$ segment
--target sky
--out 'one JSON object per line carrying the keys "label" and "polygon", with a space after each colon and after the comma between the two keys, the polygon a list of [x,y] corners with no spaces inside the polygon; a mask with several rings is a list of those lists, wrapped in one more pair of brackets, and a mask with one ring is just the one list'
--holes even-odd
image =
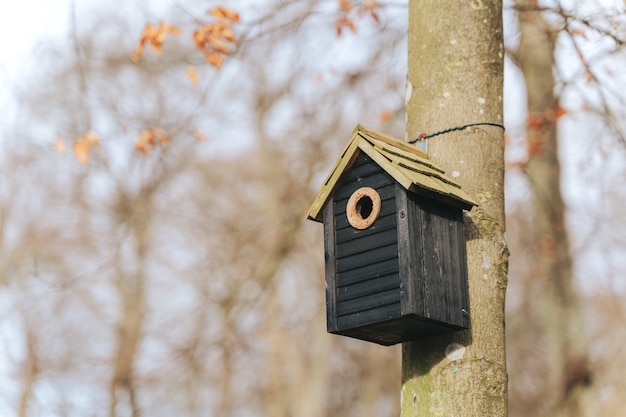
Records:
{"label": "sky", "polygon": [[62,35],[67,29],[67,0],[22,0],[18,1],[1,0],[0,13],[0,61],[3,67],[7,65],[11,66],[16,63],[22,61],[27,56],[38,39],[44,36]]}
{"label": "sky", "polygon": [[20,73],[32,53],[34,46],[42,39],[57,37],[67,33],[68,0],[0,0],[0,110],[5,115],[14,104],[11,99],[11,92]]}
{"label": "sky", "polygon": [[[72,5],[81,6],[94,6],[98,4],[95,0],[0,0],[0,113],[4,121],[11,120],[17,106],[12,94],[19,82],[24,66],[36,62],[36,53],[35,46],[39,43],[67,36],[69,29],[69,18]],[[562,152],[569,163],[564,168],[565,175],[564,192],[571,208],[578,209],[575,219],[580,219],[580,212],[589,212],[590,190],[603,191],[597,187],[596,172],[587,168],[581,172],[581,166],[589,167],[588,149],[578,141],[569,140],[563,143]],[[507,127],[523,126],[523,120],[516,121],[511,119],[511,114],[518,113],[510,110],[524,107],[524,93],[519,89],[521,80],[511,76],[509,71],[508,86],[515,86],[504,95],[507,102]],[[624,170],[622,161],[616,164],[603,160],[600,169],[607,171],[610,166],[615,167],[613,177],[619,177]],[[580,129],[586,120],[583,116],[578,115],[578,123],[563,128],[570,131]],[[594,186],[581,186],[583,172],[586,171]],[[580,136],[573,132],[566,136],[573,138]],[[601,200],[603,196],[599,195],[590,200]],[[611,184],[600,184],[604,187],[613,187]],[[607,0],[604,2],[613,4],[614,0]],[[573,115],[571,121],[576,121]]]}

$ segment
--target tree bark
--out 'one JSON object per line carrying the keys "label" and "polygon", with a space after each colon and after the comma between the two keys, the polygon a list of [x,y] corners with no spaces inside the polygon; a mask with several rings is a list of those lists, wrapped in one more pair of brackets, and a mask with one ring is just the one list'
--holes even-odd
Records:
{"label": "tree bark", "polygon": [[[466,215],[466,232],[470,298],[471,330],[430,337],[403,345],[403,359],[402,416],[505,416],[507,412],[507,378],[504,339],[504,301],[507,282],[508,250],[504,237],[504,152],[503,129],[491,126],[478,126],[429,138],[428,149],[429,157],[457,180],[481,204]],[[421,0],[409,3],[409,37],[407,109],[407,134],[411,140],[421,134],[477,122],[502,123],[503,61],[501,1],[474,0],[466,2],[446,0],[436,2]]]}

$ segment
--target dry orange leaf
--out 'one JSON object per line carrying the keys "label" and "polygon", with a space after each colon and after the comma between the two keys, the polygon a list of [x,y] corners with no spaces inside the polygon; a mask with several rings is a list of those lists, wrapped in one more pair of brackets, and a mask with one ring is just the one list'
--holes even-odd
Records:
{"label": "dry orange leaf", "polygon": [[239,43],[238,42],[238,38],[237,40],[235,33],[230,26],[226,25],[223,25],[219,32],[220,36],[224,39],[235,44]]}
{"label": "dry orange leaf", "polygon": [[99,146],[100,142],[98,138],[92,130],[90,130],[84,135],[83,135],[82,139],[89,143],[90,146]]}
{"label": "dry orange leaf", "polygon": [[520,160],[515,160],[513,161],[508,161],[506,164],[506,168],[513,169],[519,168],[522,169],[526,167],[527,163],[526,161]]}
{"label": "dry orange leaf", "polygon": [[205,54],[205,59],[207,63],[218,69],[222,67],[223,63],[223,59],[222,55],[216,52],[213,52]]}
{"label": "dry orange leaf", "polygon": [[239,14],[235,11],[224,6],[218,6],[208,11],[208,15],[209,14],[215,17],[220,20],[228,20],[234,23],[239,22]]}
{"label": "dry orange leaf", "polygon": [[194,130],[192,134],[193,134],[194,138],[200,142],[207,142],[208,140],[208,139],[200,130],[196,129],[197,130]]}
{"label": "dry orange leaf", "polygon": [[366,0],[362,6],[361,15],[369,14],[376,24],[379,25],[380,23],[380,19],[375,9],[378,8],[379,4],[378,4],[377,0]]}
{"label": "dry orange leaf", "polygon": [[153,129],[153,133],[155,142],[159,144],[164,147],[165,147],[169,146],[170,142],[170,140],[168,136],[164,130],[159,128]]}
{"label": "dry orange leaf", "polygon": [[349,12],[350,11],[354,8],[354,4],[349,0],[339,0],[339,9],[343,11]]}
{"label": "dry orange leaf", "polygon": [[159,128],[153,129],[146,129],[141,132],[138,138],[135,143],[135,149],[145,155],[156,145],[161,145],[162,147],[166,147],[169,145],[170,141],[165,131]]}
{"label": "dry orange leaf", "polygon": [[393,116],[391,112],[384,110],[385,111],[381,111],[379,115],[379,120],[382,122],[386,122],[390,120]]}
{"label": "dry orange leaf", "polygon": [[186,70],[185,71],[185,75],[190,81],[192,85],[196,85],[197,84],[199,79],[199,75],[197,70],[195,66],[188,66]]}
{"label": "dry orange leaf", "polygon": [[201,27],[194,32],[193,37],[196,47],[204,53],[206,62],[219,70],[223,63],[223,56],[232,53],[234,45],[236,45],[238,41],[233,30],[227,22],[228,17],[223,17],[225,12],[221,9],[218,9],[223,11],[213,13],[221,20],[207,24]]}
{"label": "dry orange leaf", "polygon": [[231,53],[231,49],[227,42],[217,37],[210,37],[208,40],[209,47],[213,49],[214,53],[215,52],[223,54],[229,54]]}
{"label": "dry orange leaf", "polygon": [[89,162],[90,154],[90,149],[88,143],[80,140],[73,143],[73,153],[75,157],[81,164],[85,165]]}
{"label": "dry orange leaf", "polygon": [[137,47],[132,57],[133,61],[137,61],[142,54],[146,44],[150,45],[155,52],[160,52],[168,34],[178,35],[180,32],[179,28],[166,22],[162,22],[155,26],[149,23],[145,25],[140,42]]}
{"label": "dry orange leaf", "polygon": [[152,145],[152,135],[149,130],[145,130],[140,133],[139,137],[135,143],[135,149],[145,155],[147,154]]}
{"label": "dry orange leaf", "polygon": [[338,18],[336,22],[336,32],[338,37],[342,35],[343,29],[345,27],[349,28],[353,33],[357,32],[356,26],[353,21],[349,18],[345,16]]}
{"label": "dry orange leaf", "polygon": [[556,106],[555,113],[557,119],[563,116],[568,114],[569,112],[566,108],[562,107],[560,104]]}
{"label": "dry orange leaf", "polygon": [[90,161],[90,156],[91,148],[99,146],[100,142],[98,138],[94,132],[90,130],[85,134],[75,141],[72,147],[73,152],[74,156],[81,164],[85,165]]}
{"label": "dry orange leaf", "polygon": [[547,121],[545,117],[542,113],[534,113],[530,115],[529,116],[527,120],[527,126],[531,129],[536,130],[541,129],[545,127],[547,123]]}

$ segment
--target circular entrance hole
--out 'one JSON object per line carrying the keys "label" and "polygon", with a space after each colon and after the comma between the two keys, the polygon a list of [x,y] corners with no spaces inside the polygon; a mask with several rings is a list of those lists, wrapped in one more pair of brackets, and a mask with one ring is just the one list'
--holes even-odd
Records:
{"label": "circular entrance hole", "polygon": [[351,226],[357,229],[365,229],[371,226],[379,216],[381,208],[381,198],[377,191],[369,187],[362,187],[355,191],[350,197],[347,203],[346,212],[348,220]]}
{"label": "circular entrance hole", "polygon": [[366,219],[367,218],[371,215],[373,208],[373,203],[372,199],[368,196],[363,196],[356,204],[356,210],[362,218]]}

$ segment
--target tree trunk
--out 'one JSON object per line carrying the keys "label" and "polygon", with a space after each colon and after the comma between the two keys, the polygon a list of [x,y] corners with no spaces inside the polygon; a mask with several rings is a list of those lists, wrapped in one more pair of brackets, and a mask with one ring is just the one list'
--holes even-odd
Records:
{"label": "tree trunk", "polygon": [[520,25],[521,38],[516,57],[525,79],[528,104],[527,146],[528,156],[526,171],[533,194],[532,248],[534,271],[524,288],[524,297],[529,319],[534,321],[540,333],[535,335],[539,349],[548,352],[542,360],[543,375],[536,375],[538,389],[531,414],[539,416],[581,416],[588,415],[584,410],[584,389],[591,381],[587,358],[587,345],[576,295],[568,237],[565,222],[565,208],[560,189],[560,168],[557,143],[557,121],[559,114],[558,99],[554,92],[555,80],[553,74],[555,45],[557,33],[544,19],[540,11],[530,8],[532,1],[516,0],[516,6],[525,10],[518,13]]}
{"label": "tree trunk", "polygon": [[[466,215],[466,232],[470,298],[471,330],[430,337],[403,345],[403,361],[402,416],[505,416],[507,412],[507,378],[504,341],[504,300],[507,281],[508,251],[504,236],[504,180],[503,129],[491,126],[478,126],[433,137],[428,144],[429,157],[457,180],[481,204]],[[501,1],[475,0],[467,2],[418,0],[409,3],[409,69],[407,99],[407,133],[410,138],[448,128],[479,122],[502,123],[503,61]]]}

